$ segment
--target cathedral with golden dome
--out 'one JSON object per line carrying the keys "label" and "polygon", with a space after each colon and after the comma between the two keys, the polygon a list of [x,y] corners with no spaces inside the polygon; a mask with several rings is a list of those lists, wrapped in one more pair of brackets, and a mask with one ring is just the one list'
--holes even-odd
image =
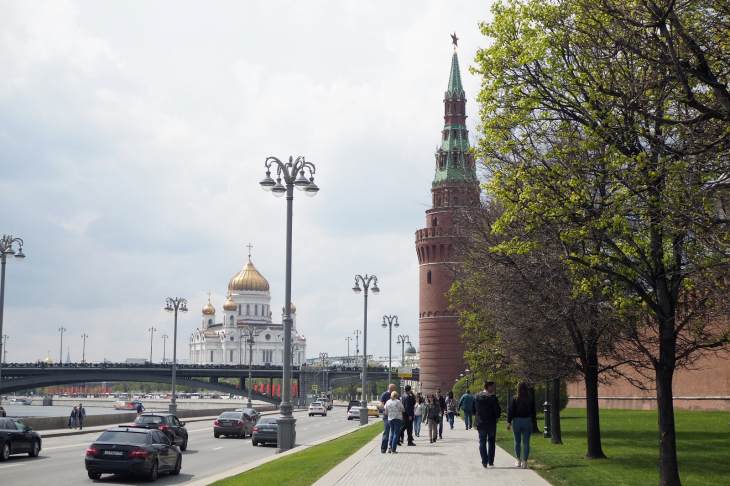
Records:
{"label": "cathedral with golden dome", "polygon": [[[271,300],[269,283],[257,269],[253,263],[249,253],[248,260],[242,269],[231,278],[228,284],[227,297],[219,314],[209,297],[201,312],[201,325],[190,335],[190,363],[197,364],[249,365],[249,358],[253,365],[265,365],[282,366],[284,357],[283,324],[272,322]],[[298,332],[296,325],[296,308],[292,303],[292,353],[293,365],[297,366],[305,362],[306,338]],[[253,332],[253,344],[250,350],[248,338]]]}

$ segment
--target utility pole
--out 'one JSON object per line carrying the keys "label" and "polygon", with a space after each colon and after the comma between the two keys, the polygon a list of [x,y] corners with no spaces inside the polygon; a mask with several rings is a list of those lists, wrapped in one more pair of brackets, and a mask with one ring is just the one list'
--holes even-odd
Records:
{"label": "utility pole", "polygon": [[5,334],[2,337],[2,341],[3,357],[2,361],[3,363],[7,363],[7,344],[9,337],[9,335]]}
{"label": "utility pole", "polygon": [[150,365],[152,363],[153,351],[153,339],[154,333],[158,330],[153,326],[148,329],[150,333],[150,356],[149,361]]}
{"label": "utility pole", "polygon": [[63,348],[63,333],[67,331],[68,330],[64,327],[62,326],[57,329],[60,333],[60,338],[59,359],[59,364],[63,364],[63,358],[62,354]]}
{"label": "utility pole", "polygon": [[347,362],[349,367],[350,359],[350,342],[352,339],[352,337],[350,336],[346,336],[347,346]]}
{"label": "utility pole", "polygon": [[82,333],[81,337],[82,339],[82,363],[85,363],[85,348],[86,340],[88,337],[89,336],[85,333]]}
{"label": "utility pole", "polygon": [[166,361],[166,342],[169,337],[167,334],[163,334],[161,337],[163,341],[163,354],[162,363],[164,364]]}
{"label": "utility pole", "polygon": [[359,354],[359,336],[362,332],[361,330],[357,329],[354,332],[355,339],[356,343],[355,356],[355,360],[357,363],[357,359]]}

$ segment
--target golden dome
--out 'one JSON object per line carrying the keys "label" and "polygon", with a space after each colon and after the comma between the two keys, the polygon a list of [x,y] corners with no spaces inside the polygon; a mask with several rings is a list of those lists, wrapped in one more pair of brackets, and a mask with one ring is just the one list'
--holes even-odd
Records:
{"label": "golden dome", "polygon": [[224,301],[223,309],[226,311],[234,311],[237,309],[237,305],[235,304],[231,298],[231,294],[229,293],[225,302]]}
{"label": "golden dome", "polygon": [[[291,313],[294,314],[296,313],[296,307],[294,303],[292,301],[291,306]],[[286,313],[285,312],[285,307],[286,306],[282,307],[282,314]]]}
{"label": "golden dome", "polygon": [[258,271],[250,260],[245,267],[235,275],[231,279],[228,286],[228,291],[269,291],[270,287],[268,282]]}
{"label": "golden dome", "polygon": [[202,314],[205,315],[215,315],[215,309],[211,303],[210,301],[210,297],[209,295],[207,305],[206,303],[202,309]]}

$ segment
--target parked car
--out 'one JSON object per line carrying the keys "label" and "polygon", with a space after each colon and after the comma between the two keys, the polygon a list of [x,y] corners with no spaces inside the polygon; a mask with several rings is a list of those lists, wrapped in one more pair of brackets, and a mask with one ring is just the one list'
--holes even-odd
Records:
{"label": "parked car", "polygon": [[347,414],[347,420],[350,420],[355,419],[359,420],[360,414],[360,406],[352,406],[348,409]]}
{"label": "parked car", "polygon": [[213,423],[214,427],[213,436],[218,439],[221,435],[228,436],[235,436],[244,438],[248,435],[252,434],[255,423],[251,417],[240,411],[230,411],[221,413],[217,419]]}
{"label": "parked car", "polygon": [[138,428],[157,429],[164,433],[170,440],[172,444],[179,446],[182,451],[186,451],[188,444],[188,433],[185,427],[185,422],[180,421],[175,415],[163,413],[146,412],[139,415],[131,426]]}
{"label": "parked car", "polygon": [[179,475],[182,464],[182,453],[179,447],[172,444],[167,435],[157,429],[153,429],[134,427],[116,427],[105,430],[86,450],[85,466],[90,479],[97,480],[104,474],[120,474],[141,475],[154,482],[161,472],[168,472],[172,475]]}
{"label": "parked car", "polygon": [[370,403],[372,404],[368,404],[368,416],[377,417],[379,417],[380,411],[379,407],[377,405]]}
{"label": "parked car", "polygon": [[317,401],[313,402],[309,405],[308,412],[309,416],[318,415],[327,416],[327,409],[322,402]]}
{"label": "parked car", "polygon": [[277,416],[264,416],[259,419],[253,429],[252,436],[252,445],[256,446],[260,443],[264,444],[267,443],[272,443],[276,445],[278,441],[277,435],[278,431]]}
{"label": "parked car", "polygon": [[347,408],[348,413],[352,407],[360,407],[361,402],[357,400],[350,400],[348,403]]}
{"label": "parked car", "polygon": [[31,457],[37,457],[41,449],[42,443],[40,435],[35,432],[20,419],[7,417],[8,418],[0,418],[0,461],[4,461],[8,459],[10,455],[27,453]]}

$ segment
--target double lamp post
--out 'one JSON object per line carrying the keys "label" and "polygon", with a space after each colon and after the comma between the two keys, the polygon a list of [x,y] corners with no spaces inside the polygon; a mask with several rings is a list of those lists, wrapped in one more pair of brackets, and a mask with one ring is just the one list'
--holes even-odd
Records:
{"label": "double lamp post", "polygon": [[[364,290],[364,311],[363,334],[363,353],[362,376],[362,387],[361,406],[359,411],[360,415],[360,424],[365,426],[368,422],[367,397],[367,369],[368,365],[367,360],[367,315],[368,295],[371,284],[373,294],[379,293],[377,276],[365,274],[365,276],[357,274],[355,277],[355,284],[352,289],[355,293],[359,293]],[[362,283],[362,289],[360,286]]]}
{"label": "double lamp post", "polygon": [[[286,219],[286,261],[285,284],[285,315],[283,319],[284,335],[284,355],[282,383],[282,400],[280,406],[280,415],[277,421],[278,425],[277,439],[278,450],[282,452],[293,448],[296,440],[295,419],[292,412],[291,394],[292,354],[291,344],[292,340],[291,295],[292,249],[292,222],[294,187],[303,191],[307,196],[315,196],[319,190],[318,186],[314,183],[315,165],[306,161],[304,157],[300,156],[295,159],[290,156],[288,162],[283,162],[274,156],[268,156],[265,161],[266,174],[264,179],[260,181],[261,187],[279,197],[286,195],[287,206]],[[272,170],[276,170],[276,181],[272,177]]]}
{"label": "double lamp post", "polygon": [[[4,303],[5,281],[6,264],[8,256],[13,256],[17,259],[22,259],[26,257],[23,251],[23,239],[9,235],[3,235],[0,239],[0,329],[0,358],[4,357],[4,345],[6,345],[6,338],[3,338],[3,323]],[[2,401],[2,363],[3,359],[0,359],[0,404]]]}

